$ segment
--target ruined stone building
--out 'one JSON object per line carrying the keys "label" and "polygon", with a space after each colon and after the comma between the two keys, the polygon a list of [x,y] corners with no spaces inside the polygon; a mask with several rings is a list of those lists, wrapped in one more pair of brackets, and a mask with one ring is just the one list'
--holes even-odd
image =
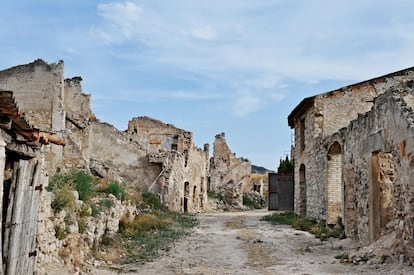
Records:
{"label": "ruined stone building", "polygon": [[295,144],[292,150],[292,154],[295,160],[295,213],[320,220],[326,220],[327,224],[334,225],[340,216],[345,227],[346,236],[367,244],[372,242],[387,234],[395,234],[395,242],[392,248],[396,255],[403,254],[414,260],[413,245],[414,239],[413,207],[414,195],[412,170],[414,161],[413,116],[414,92],[413,87],[414,67],[304,99],[292,112],[288,118],[289,125],[295,129]]}
{"label": "ruined stone building", "polygon": [[40,59],[32,63],[11,68],[0,72],[0,88],[15,90],[16,99],[22,102],[21,108],[27,115],[28,120],[41,129],[55,133],[63,137],[68,142],[64,148],[59,147],[53,148],[47,158],[49,162],[51,174],[55,173],[56,169],[66,169],[74,167],[86,169],[98,176],[105,177],[128,183],[128,187],[136,192],[151,191],[158,193],[170,210],[195,212],[203,210],[203,204],[206,199],[206,187],[209,152],[195,147],[192,134],[167,124],[145,117],[136,118],[130,121],[127,131],[120,131],[111,125],[98,121],[90,108],[90,95],[82,93],[81,78],[64,79],[64,65],[62,61],[56,64],[48,64]]}
{"label": "ruined stone building", "polygon": [[[72,168],[86,169],[99,177],[122,182],[131,193],[152,192],[159,196],[165,207],[173,211],[197,213],[204,210],[207,198],[207,182],[209,170],[209,149],[207,145],[202,149],[195,147],[192,133],[147,117],[140,117],[130,120],[127,131],[120,131],[111,125],[98,121],[90,108],[90,95],[84,94],[81,85],[81,78],[64,79],[64,65],[62,61],[51,65],[41,60],[37,60],[32,63],[0,71],[0,89],[13,91],[14,96],[19,105],[19,111],[25,113],[25,120],[21,119],[14,107],[1,97],[1,128],[12,127],[3,134],[7,150],[11,152],[10,159],[6,159],[6,166],[26,171],[19,173],[24,179],[16,178],[21,189],[28,180],[36,191],[37,197],[19,197],[18,200],[34,204],[19,208],[20,212],[30,214],[30,221],[34,223],[18,234],[30,234],[32,243],[37,241],[37,247],[32,245],[26,249],[33,259],[37,257],[39,263],[47,263],[59,254],[57,252],[65,243],[56,239],[53,221],[57,219],[51,209],[51,194],[45,191],[40,193],[48,184],[48,176],[60,171],[66,171]],[[6,205],[13,200],[3,200],[3,221],[9,218]],[[7,248],[8,242],[3,247],[3,259],[9,260],[5,255],[9,251],[16,253],[15,249]],[[35,143],[39,140],[50,145],[40,150]],[[19,268],[34,269],[31,264],[23,264]],[[42,179],[33,181],[34,174]],[[39,161],[44,161],[44,166],[36,165]],[[27,120],[27,125],[33,125],[33,129],[22,122]],[[5,262],[2,266],[14,266]],[[11,238],[18,238],[13,232]],[[5,188],[4,195],[8,196],[8,192]]]}
{"label": "ruined stone building", "polygon": [[243,206],[243,190],[250,184],[251,164],[250,162],[236,157],[234,153],[232,153],[226,142],[224,133],[216,135],[214,143],[213,154],[210,163],[210,171],[209,190],[221,193],[228,202],[238,206]]}
{"label": "ruined stone building", "polygon": [[[249,181],[250,163],[238,160],[227,146],[223,134],[216,137],[214,155],[211,161],[208,143],[202,149],[195,147],[193,133],[148,117],[138,117],[131,119],[125,131],[120,131],[111,125],[98,120],[90,108],[91,96],[82,92],[81,77],[64,79],[64,61],[49,64],[40,59],[29,64],[13,67],[0,72],[0,179],[4,182],[0,194],[2,202],[2,256],[2,274],[31,274],[35,268],[35,262],[40,269],[52,262],[61,262],[58,252],[65,248],[66,261],[74,263],[74,256],[69,253],[87,249],[106,232],[116,232],[122,211],[133,212],[133,206],[114,201],[117,210],[108,217],[92,220],[93,228],[81,242],[74,233],[72,241],[59,240],[55,235],[55,227],[64,224],[65,215],[54,213],[51,207],[53,194],[46,191],[49,176],[75,168],[89,171],[94,175],[108,181],[114,180],[123,184],[130,194],[148,192],[156,194],[166,208],[172,211],[197,213],[206,210],[208,182],[212,190],[224,190],[228,200],[237,205],[242,205],[242,187]],[[77,233],[76,222],[68,229]],[[82,260],[86,254],[80,253],[77,257]]]}

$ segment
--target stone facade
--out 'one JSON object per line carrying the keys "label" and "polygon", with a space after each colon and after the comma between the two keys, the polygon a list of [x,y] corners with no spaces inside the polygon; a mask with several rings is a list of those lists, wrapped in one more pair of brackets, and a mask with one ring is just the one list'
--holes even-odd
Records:
{"label": "stone facade", "polygon": [[366,245],[375,241],[388,234],[395,234],[395,241],[389,252],[396,256],[404,255],[410,262],[414,261],[413,239],[414,233],[413,213],[414,190],[412,186],[412,178],[414,134],[414,92],[413,88],[414,67],[357,84],[345,87],[335,91],[305,99],[289,116],[289,125],[295,128],[295,146],[292,151],[295,159],[295,212],[320,220],[326,220],[328,224],[336,224],[336,217],[342,217],[346,235]]}
{"label": "stone facade", "polygon": [[216,135],[214,143],[213,156],[210,161],[210,173],[209,190],[212,191],[221,193],[227,202],[239,206],[243,206],[243,192],[244,186],[248,186],[250,184],[251,164],[250,162],[242,159],[238,159],[230,150],[225,139],[225,133]]}
{"label": "stone facade", "polygon": [[146,177],[152,181],[146,185],[146,189],[159,195],[163,204],[173,211],[186,212],[199,212],[205,210],[205,203],[207,199],[207,175],[209,168],[208,162],[209,154],[208,145],[203,149],[197,148],[194,144],[192,133],[148,117],[139,117],[131,120],[129,123],[127,132],[130,140],[144,149],[147,157],[148,164],[153,167],[157,168],[157,174],[153,177]]}
{"label": "stone facade", "polygon": [[321,220],[326,220],[332,224],[336,223],[337,216],[343,217],[343,201],[338,179],[333,175],[337,174],[333,170],[343,171],[337,158],[342,154],[343,148],[342,140],[331,139],[331,144],[324,143],[328,137],[332,137],[338,130],[346,126],[360,115],[366,113],[372,108],[374,99],[391,87],[395,87],[400,83],[413,79],[414,75],[413,69],[407,69],[383,76],[304,99],[291,113],[288,118],[289,126],[295,129],[295,144],[292,148],[292,156],[295,161],[295,212],[302,215]]}
{"label": "stone facade", "polygon": [[[62,60],[55,64],[49,64],[39,59],[30,64],[17,66],[6,70],[0,71],[0,89],[13,91],[13,94],[19,104],[19,110],[24,113],[26,118],[29,123],[41,131],[55,134],[62,137],[65,129],[65,113],[63,101],[64,95],[64,68]],[[54,171],[56,164],[62,163],[62,146],[52,144],[48,150],[45,157],[51,171]]]}

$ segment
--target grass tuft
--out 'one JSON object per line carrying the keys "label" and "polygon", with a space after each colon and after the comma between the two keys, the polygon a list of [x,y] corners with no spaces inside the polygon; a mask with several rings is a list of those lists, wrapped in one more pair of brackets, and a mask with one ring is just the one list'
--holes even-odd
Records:
{"label": "grass tuft", "polygon": [[330,237],[338,238],[342,238],[344,235],[344,228],[342,224],[342,219],[338,217],[338,226],[331,228],[326,226],[324,222],[318,222],[312,219],[304,218],[300,217],[292,212],[284,212],[280,213],[275,213],[263,217],[262,220],[271,222],[273,224],[285,224],[290,225],[297,230],[306,231],[313,234],[322,241],[326,240]]}
{"label": "grass tuft", "polygon": [[111,194],[115,196],[118,200],[123,201],[124,201],[126,197],[126,193],[123,187],[117,183],[111,183],[109,184],[108,184],[105,190],[105,193]]}

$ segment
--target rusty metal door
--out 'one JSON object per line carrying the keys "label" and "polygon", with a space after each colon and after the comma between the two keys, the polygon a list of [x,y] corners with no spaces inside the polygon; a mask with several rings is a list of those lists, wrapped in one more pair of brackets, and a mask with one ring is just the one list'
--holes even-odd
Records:
{"label": "rusty metal door", "polygon": [[281,173],[269,173],[268,182],[268,210],[293,211],[294,207],[294,190],[293,173],[289,172],[283,172]]}

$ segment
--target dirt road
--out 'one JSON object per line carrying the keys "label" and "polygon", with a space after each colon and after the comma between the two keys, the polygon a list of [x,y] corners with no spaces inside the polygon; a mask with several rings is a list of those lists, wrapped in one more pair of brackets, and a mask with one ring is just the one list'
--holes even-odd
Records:
{"label": "dirt road", "polygon": [[[269,214],[264,209],[259,211],[237,212],[230,212],[199,215],[200,224],[190,235],[175,243],[168,253],[152,262],[141,265],[131,265],[124,268],[123,272],[130,274],[155,274],[159,275],[172,274],[290,274],[404,274],[383,266],[341,264],[334,256],[343,252],[345,242],[339,240],[323,242],[308,233],[295,230],[288,226],[282,225],[272,225],[268,222],[260,221],[261,216]],[[100,271],[102,275],[108,273]]]}

